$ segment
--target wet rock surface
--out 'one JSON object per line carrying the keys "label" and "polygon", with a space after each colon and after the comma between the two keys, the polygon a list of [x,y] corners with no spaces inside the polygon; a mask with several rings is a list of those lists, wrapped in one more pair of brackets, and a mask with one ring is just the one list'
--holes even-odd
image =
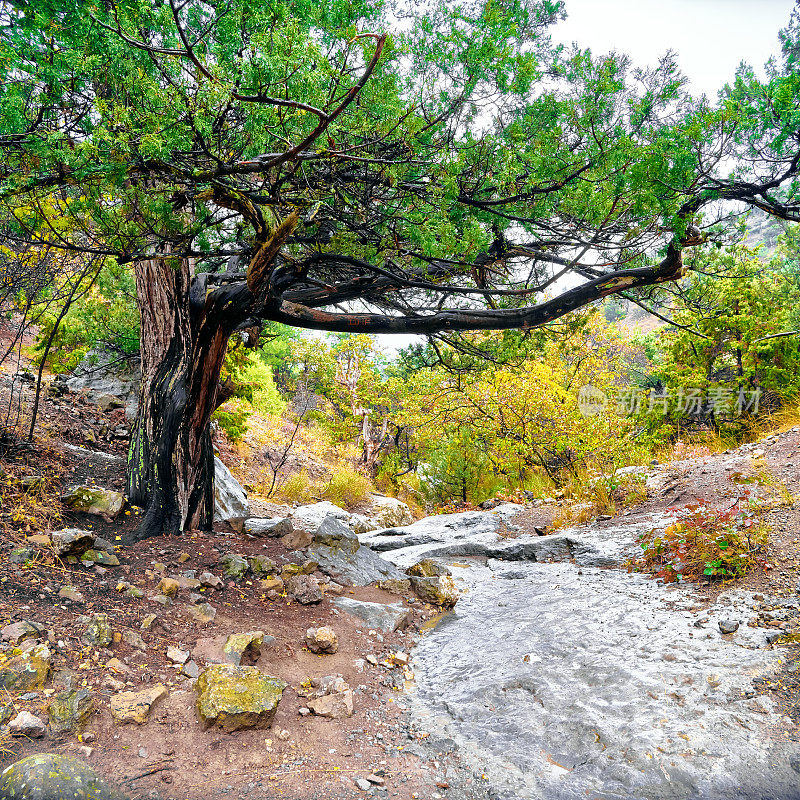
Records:
{"label": "wet rock surface", "polygon": [[453,570],[469,590],[449,616],[413,651],[418,691],[413,701],[414,713],[438,735],[454,739],[469,762],[484,769],[495,797],[522,800],[597,797],[619,800],[666,798],[693,800],[800,798],[800,779],[789,763],[798,746],[782,741],[775,729],[783,720],[768,697],[756,697],[753,681],[775,669],[781,656],[767,648],[768,631],[743,625],[725,634],[737,619],[746,619],[761,604],[745,592],[727,592],[711,607],[698,612],[697,599],[684,588],[667,587],[637,574],[565,563],[520,563],[510,579],[505,563],[490,560],[486,565]]}

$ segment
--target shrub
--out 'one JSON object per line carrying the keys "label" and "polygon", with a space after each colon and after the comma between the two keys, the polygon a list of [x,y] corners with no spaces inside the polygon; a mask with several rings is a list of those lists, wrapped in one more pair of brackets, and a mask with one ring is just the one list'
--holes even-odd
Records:
{"label": "shrub", "polygon": [[236,444],[241,441],[247,431],[247,421],[253,413],[239,404],[230,402],[217,410],[212,417],[223,431],[232,444]]}
{"label": "shrub", "polygon": [[373,487],[369,479],[363,474],[347,466],[336,468],[332,474],[328,484],[323,493],[324,498],[336,504],[346,508],[355,506],[365,501]]}
{"label": "shrub", "polygon": [[280,497],[285,501],[290,503],[295,502],[302,504],[310,503],[313,499],[314,485],[307,472],[303,471],[290,477],[284,484],[279,493]]}
{"label": "shrub", "polygon": [[630,569],[649,572],[665,581],[730,579],[742,576],[761,560],[759,556],[767,542],[768,527],[762,519],[759,507],[740,498],[731,508],[718,509],[703,501],[688,505],[680,511],[678,520],[661,534],[653,531],[638,538],[643,554],[631,562]]}

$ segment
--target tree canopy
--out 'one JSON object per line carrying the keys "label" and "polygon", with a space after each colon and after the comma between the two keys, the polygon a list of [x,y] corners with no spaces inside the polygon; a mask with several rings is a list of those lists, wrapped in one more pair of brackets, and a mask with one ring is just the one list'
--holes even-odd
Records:
{"label": "tree canopy", "polygon": [[[612,291],[666,280],[680,272],[679,251],[717,221],[719,198],[738,199],[791,219],[798,219],[798,100],[794,28],[784,31],[784,62],[775,63],[765,84],[744,68],[715,105],[688,97],[674,61],[666,56],[652,72],[633,69],[625,57],[553,49],[545,33],[563,11],[557,2],[479,2],[415,9],[394,21],[381,3],[203,3],[56,3],[35,1],[4,5],[2,36],[3,199],[20,229],[64,244],[133,261],[167,243],[171,253],[195,260],[206,293],[221,290],[245,319],[260,316],[303,327],[350,331],[431,331],[536,325]],[[553,299],[557,275],[575,274],[582,283]],[[49,224],[54,215],[70,220],[69,234]],[[372,313],[353,313],[353,300],[362,301]]]}
{"label": "tree canopy", "polygon": [[555,0],[473,0],[407,4],[399,10],[378,0],[262,1],[9,0],[0,7],[0,203],[3,239],[13,248],[33,242],[133,264],[141,319],[143,389],[131,456],[128,492],[134,502],[148,503],[146,526],[182,529],[205,518],[211,498],[209,420],[216,406],[220,370],[230,334],[268,321],[335,332],[437,332],[538,327],[609,294],[634,292],[684,275],[683,249],[705,241],[727,215],[749,205],[788,220],[800,220],[800,123],[797,19],[783,32],[783,53],[762,83],[744,66],[715,102],[692,99],[671,55],[650,70],[635,69],[625,56],[554,47],[547,30],[565,11]]}

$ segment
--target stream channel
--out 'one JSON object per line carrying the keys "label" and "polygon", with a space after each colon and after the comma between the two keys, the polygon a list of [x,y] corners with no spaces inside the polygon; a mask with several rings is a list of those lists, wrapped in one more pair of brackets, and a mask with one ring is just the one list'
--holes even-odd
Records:
{"label": "stream channel", "polygon": [[[513,508],[501,507],[496,514],[467,514],[428,518],[405,528],[369,534],[361,539],[401,567],[430,556],[449,566],[464,594],[451,614],[422,638],[412,655],[417,686],[410,699],[413,714],[423,729],[455,741],[464,759],[488,780],[492,795],[503,800],[695,800],[800,800],[800,746],[784,736],[792,721],[778,712],[771,697],[755,693],[753,679],[774,674],[786,652],[768,645],[768,630],[747,626],[757,604],[752,594],[730,590],[709,607],[688,587],[668,586],[622,568],[640,532],[670,522],[665,518],[628,518],[622,525],[586,526],[550,536],[505,538],[494,532],[499,522],[513,519]],[[740,623],[735,634],[722,635],[719,624],[721,620]]]}

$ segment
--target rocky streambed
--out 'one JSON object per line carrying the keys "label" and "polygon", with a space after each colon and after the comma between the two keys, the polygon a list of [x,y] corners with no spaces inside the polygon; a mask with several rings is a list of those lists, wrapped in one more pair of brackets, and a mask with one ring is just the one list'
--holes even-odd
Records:
{"label": "rocky streambed", "polygon": [[770,645],[776,630],[752,626],[754,615],[768,602],[796,609],[796,601],[772,599],[737,591],[725,592],[713,602],[687,587],[668,586],[622,569],[639,533],[669,522],[668,516],[636,515],[603,526],[591,525],[550,536],[502,537],[496,531],[513,523],[513,507],[501,507],[496,512],[428,519],[407,527],[361,537],[400,567],[431,555],[448,565],[465,593],[453,612],[423,638],[412,654],[417,686],[409,701],[419,724],[436,735],[453,739],[473,768],[485,774],[491,795],[506,800],[559,800],[563,798],[644,799],[800,798],[800,747],[784,738],[792,723],[753,684],[777,671],[785,652]]}

